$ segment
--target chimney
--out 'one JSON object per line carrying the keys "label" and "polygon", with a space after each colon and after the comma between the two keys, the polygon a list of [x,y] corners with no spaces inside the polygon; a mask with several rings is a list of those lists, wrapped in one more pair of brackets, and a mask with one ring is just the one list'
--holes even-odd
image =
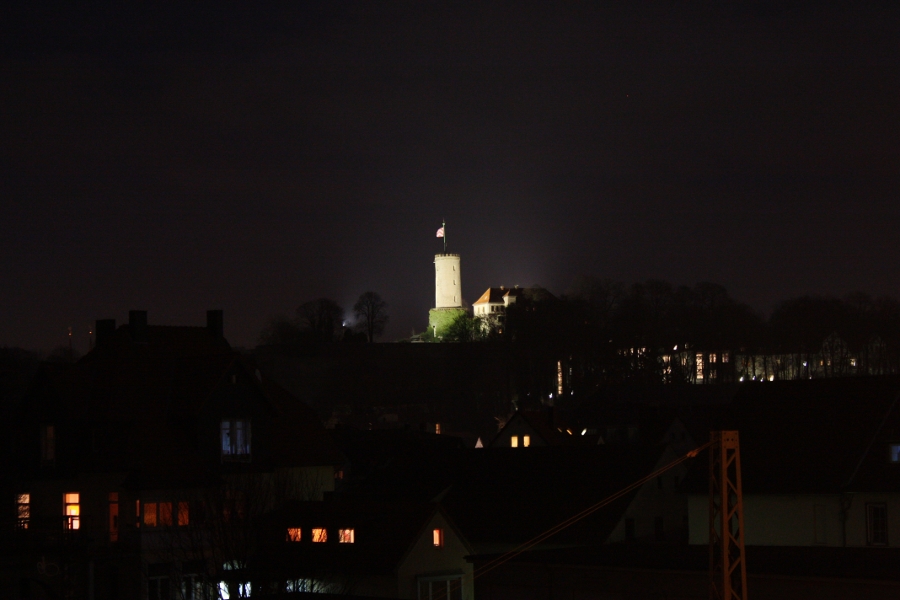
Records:
{"label": "chimney", "polygon": [[219,339],[224,338],[224,321],[223,310],[219,309],[215,310],[207,310],[207,330],[214,338]]}
{"label": "chimney", "polygon": [[149,343],[148,330],[148,322],[147,311],[143,310],[131,310],[129,313],[129,329],[133,342],[138,343]]}
{"label": "chimney", "polygon": [[101,347],[106,345],[111,341],[116,329],[116,323],[115,319],[100,319],[95,322],[95,330],[96,340],[95,347]]}

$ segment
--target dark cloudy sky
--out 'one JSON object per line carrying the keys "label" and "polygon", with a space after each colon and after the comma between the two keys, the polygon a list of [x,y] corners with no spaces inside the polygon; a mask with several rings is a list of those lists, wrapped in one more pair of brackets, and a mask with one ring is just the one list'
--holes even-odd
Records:
{"label": "dark cloudy sky", "polygon": [[900,296],[900,44],[899,3],[761,2],[328,2],[300,3],[127,3],[131,8],[67,2],[0,8],[0,344],[48,349],[65,342],[67,326],[74,326],[76,346],[87,346],[87,330],[95,318],[126,319],[129,308],[147,309],[152,324],[203,324],[207,307],[225,309],[226,334],[235,345],[251,345],[269,316],[291,313],[302,300],[332,296],[349,310],[359,293],[374,289],[391,305],[387,341],[424,329],[433,300],[433,254],[442,248],[434,233],[446,217],[451,251],[462,254],[463,292],[470,303],[488,286],[542,284],[559,295],[580,273],[630,282],[659,277],[681,285],[713,280],[764,312],[780,299],[806,293],[843,294],[856,290]]}

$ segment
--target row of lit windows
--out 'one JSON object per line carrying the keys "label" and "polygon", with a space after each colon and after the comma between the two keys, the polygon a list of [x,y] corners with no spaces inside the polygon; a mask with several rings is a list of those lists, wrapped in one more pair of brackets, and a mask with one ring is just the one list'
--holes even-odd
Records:
{"label": "row of lit windows", "polygon": [[[520,437],[515,435],[510,437],[510,446],[515,448],[520,446]],[[521,447],[530,447],[530,435],[522,435],[521,438]]]}
{"label": "row of lit windows", "polygon": [[[338,543],[355,543],[355,530],[351,528],[338,529]],[[328,531],[324,528],[311,528],[311,541],[314,543],[324,543],[328,541]],[[286,541],[291,542],[301,542],[303,538],[301,528],[287,528]]]}
{"label": "row of lit windows", "polygon": [[[351,528],[345,528],[343,529],[338,529],[338,542],[351,544],[355,543],[355,529]],[[326,543],[328,540],[328,531],[324,528],[312,528],[310,538],[313,543]],[[302,528],[287,528],[286,533],[286,542],[301,542],[303,539],[303,532]],[[444,547],[444,534],[443,529],[437,528],[433,530],[432,542],[435,547]]]}
{"label": "row of lit windows", "polygon": [[[142,512],[141,500],[136,500],[136,506],[137,526],[143,525],[147,527],[170,526],[174,525],[181,526],[189,526],[189,502],[150,502],[144,503]],[[63,504],[64,528],[72,530],[80,530],[80,493],[74,492],[63,494]],[[21,529],[28,529],[31,518],[31,500],[30,493],[22,493],[16,495],[17,511],[17,526]],[[109,501],[109,523],[110,541],[118,541],[119,519],[118,492],[111,492],[108,497]]]}

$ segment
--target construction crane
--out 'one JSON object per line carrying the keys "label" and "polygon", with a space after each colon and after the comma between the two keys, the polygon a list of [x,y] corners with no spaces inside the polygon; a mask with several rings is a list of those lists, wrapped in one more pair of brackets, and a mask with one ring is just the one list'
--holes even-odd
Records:
{"label": "construction crane", "polygon": [[709,565],[710,579],[709,600],[747,600],[747,591],[744,539],[744,530],[740,459],[739,436],[737,431],[712,431],[709,450]]}

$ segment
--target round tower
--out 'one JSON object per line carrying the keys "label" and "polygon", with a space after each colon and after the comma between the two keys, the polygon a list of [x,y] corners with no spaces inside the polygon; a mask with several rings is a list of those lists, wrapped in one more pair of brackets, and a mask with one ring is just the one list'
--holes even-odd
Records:
{"label": "round tower", "polygon": [[460,254],[443,253],[435,255],[435,308],[458,308],[462,307],[460,261]]}

